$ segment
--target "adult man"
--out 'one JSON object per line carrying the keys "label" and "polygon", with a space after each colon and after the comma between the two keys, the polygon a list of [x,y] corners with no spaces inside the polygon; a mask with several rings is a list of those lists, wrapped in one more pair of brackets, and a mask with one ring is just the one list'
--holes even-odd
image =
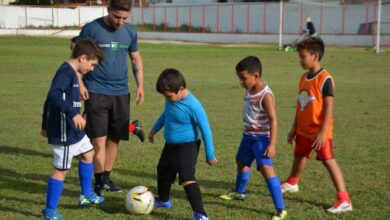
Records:
{"label": "adult man", "polygon": [[131,0],[110,0],[108,8],[108,15],[97,19],[85,25],[82,29],[79,36],[79,40],[89,37],[93,39],[102,49],[106,55],[106,59],[102,64],[97,66],[92,74],[88,74],[84,76],[84,84],[80,85],[81,94],[85,100],[85,106],[87,121],[86,132],[91,139],[95,150],[94,163],[95,187],[95,191],[98,195],[102,195],[106,191],[119,191],[122,189],[113,183],[109,176],[112,170],[117,157],[118,144],[120,140],[128,140],[129,136],[128,128],[129,124],[129,99],[130,101],[128,82],[128,55],[135,66],[136,72],[135,77],[137,85],[136,96],[136,102],[139,107],[144,100],[143,65],[142,58],[137,45],[137,35],[136,31],[130,24],[126,22],[130,14],[131,6]]}

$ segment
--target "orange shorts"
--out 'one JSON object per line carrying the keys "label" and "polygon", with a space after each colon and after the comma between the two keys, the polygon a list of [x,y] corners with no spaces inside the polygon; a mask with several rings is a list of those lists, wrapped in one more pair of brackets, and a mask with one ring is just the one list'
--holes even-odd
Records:
{"label": "orange shorts", "polygon": [[[312,145],[313,141],[311,138],[305,137],[301,135],[297,135],[296,138],[296,142],[294,152],[294,156],[301,156],[309,158],[311,158],[312,150],[313,150]],[[333,146],[332,139],[326,139],[324,145],[320,150],[316,151],[316,159],[321,161],[330,159],[334,158],[333,150]]]}

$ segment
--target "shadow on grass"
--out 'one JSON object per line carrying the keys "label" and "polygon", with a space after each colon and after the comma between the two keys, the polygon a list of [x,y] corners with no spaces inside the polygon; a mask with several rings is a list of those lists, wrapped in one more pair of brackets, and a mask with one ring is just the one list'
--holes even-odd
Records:
{"label": "shadow on grass", "polygon": [[18,213],[26,216],[26,219],[31,219],[32,217],[41,218],[41,215],[40,214],[32,213],[34,212],[24,211],[27,209],[23,209],[25,210],[23,211],[13,208],[8,207],[0,206],[0,210],[5,212],[8,213]]}
{"label": "shadow on grass", "polygon": [[34,150],[17,147],[12,147],[0,145],[0,154],[12,154],[19,155],[21,154],[29,156],[37,156],[45,158],[52,158],[52,154],[51,153],[47,153],[36,151]]}
{"label": "shadow on grass", "polygon": [[309,200],[301,198],[293,197],[284,195],[284,200],[293,203],[304,203],[309,206],[313,206],[320,207],[324,210],[327,210],[330,206],[330,205],[325,203],[314,201]]}
{"label": "shadow on grass", "polygon": [[[0,181],[2,190],[7,189],[23,192],[34,193],[45,195],[47,186],[47,181],[51,175],[45,175],[34,173],[19,173],[13,170],[2,168],[0,168],[1,177]],[[77,196],[81,193],[78,191],[70,190],[64,187],[63,192],[64,193],[71,196]],[[65,183],[72,181],[79,181],[75,179],[77,178],[65,179]],[[39,183],[36,181],[40,181],[45,179],[45,183]]]}

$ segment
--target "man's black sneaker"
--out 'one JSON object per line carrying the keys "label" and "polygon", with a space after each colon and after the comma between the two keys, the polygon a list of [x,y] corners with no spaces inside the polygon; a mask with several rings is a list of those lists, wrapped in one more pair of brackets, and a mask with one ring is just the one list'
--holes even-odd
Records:
{"label": "man's black sneaker", "polygon": [[107,184],[102,184],[104,185],[95,185],[94,190],[95,193],[99,196],[103,196],[104,194],[107,190],[105,189],[105,185]]}
{"label": "man's black sneaker", "polygon": [[140,140],[142,142],[144,142],[145,138],[145,134],[142,127],[141,122],[139,120],[135,120],[130,124],[134,125],[135,129],[133,132],[133,134],[137,136]]}
{"label": "man's black sneaker", "polygon": [[104,190],[106,191],[117,192],[121,192],[122,190],[123,189],[119,186],[115,184],[114,183],[112,180],[107,180],[104,185]]}

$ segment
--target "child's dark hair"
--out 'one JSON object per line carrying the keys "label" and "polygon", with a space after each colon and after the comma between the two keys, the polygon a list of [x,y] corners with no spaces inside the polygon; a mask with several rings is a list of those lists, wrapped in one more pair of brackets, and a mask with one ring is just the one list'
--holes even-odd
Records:
{"label": "child's dark hair", "polygon": [[103,61],[105,57],[104,53],[99,46],[94,43],[90,38],[86,38],[77,43],[72,52],[71,57],[75,59],[83,55],[86,55],[88,60],[92,60],[94,59],[98,60],[98,63],[104,62]]}
{"label": "child's dark hair", "polygon": [[131,9],[131,0],[110,0],[109,5],[109,7],[108,8],[112,10],[126,11],[130,11]]}
{"label": "child's dark hair", "polygon": [[298,51],[303,50],[305,49],[311,53],[318,53],[319,55],[319,61],[321,60],[323,56],[325,51],[325,47],[323,41],[322,42],[321,38],[315,37],[310,37],[299,43],[297,46]]}
{"label": "child's dark hair", "polygon": [[172,92],[177,93],[180,89],[181,87],[186,88],[186,83],[184,77],[178,70],[171,68],[167,68],[161,72],[158,78],[156,85],[156,89],[159,93],[163,94],[165,92]]}
{"label": "child's dark hair", "polygon": [[257,72],[261,75],[262,71],[262,66],[261,62],[259,58],[255,56],[248,56],[241,60],[236,66],[236,72],[239,72],[246,71],[250,74]]}

